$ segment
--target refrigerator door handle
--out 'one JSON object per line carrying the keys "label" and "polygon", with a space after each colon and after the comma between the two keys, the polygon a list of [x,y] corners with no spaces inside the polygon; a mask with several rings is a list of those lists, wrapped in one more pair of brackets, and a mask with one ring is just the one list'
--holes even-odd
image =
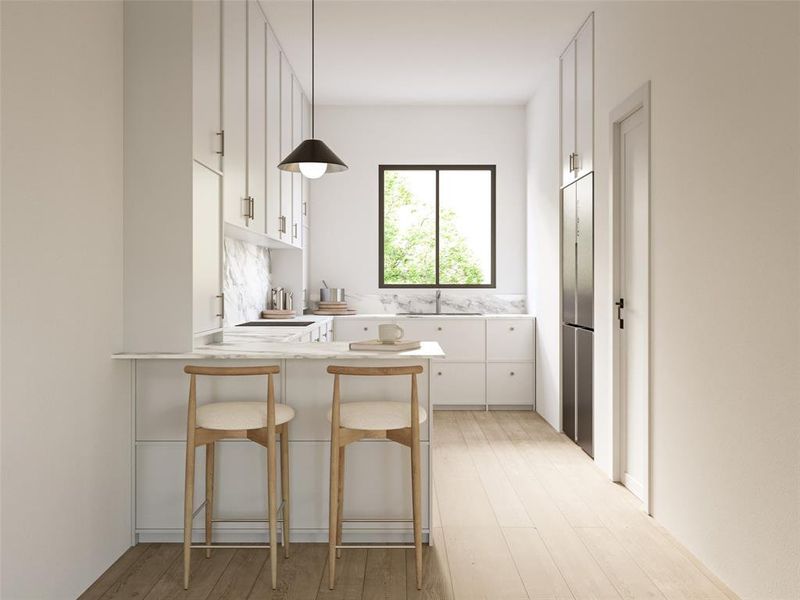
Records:
{"label": "refrigerator door handle", "polygon": [[619,329],[624,329],[624,320],[622,316],[622,311],[624,308],[624,298],[620,298],[619,301],[615,302],[615,306],[617,307],[617,318],[619,325]]}

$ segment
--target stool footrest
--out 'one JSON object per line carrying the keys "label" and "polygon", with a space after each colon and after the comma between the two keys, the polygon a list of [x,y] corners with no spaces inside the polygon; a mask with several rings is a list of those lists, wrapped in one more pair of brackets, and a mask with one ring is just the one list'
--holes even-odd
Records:
{"label": "stool footrest", "polygon": [[412,523],[414,519],[408,518],[403,519],[387,518],[350,518],[348,519],[342,518],[342,523],[380,523],[384,522],[389,523]]}
{"label": "stool footrest", "polygon": [[413,549],[416,547],[412,544],[390,544],[386,545],[366,544],[343,544],[334,546],[337,549]]}
{"label": "stool footrest", "polygon": [[254,544],[246,545],[224,544],[194,544],[189,547],[195,549],[265,549],[270,549],[270,544]]}
{"label": "stool footrest", "polygon": [[[269,523],[269,519],[255,519],[243,518],[221,519],[216,519],[212,519],[212,523]],[[282,518],[277,518],[275,521],[281,523],[285,520]]]}

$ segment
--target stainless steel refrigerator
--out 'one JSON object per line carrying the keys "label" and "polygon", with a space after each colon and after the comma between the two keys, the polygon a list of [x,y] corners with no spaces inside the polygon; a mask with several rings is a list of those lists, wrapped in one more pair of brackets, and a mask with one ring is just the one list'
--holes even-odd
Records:
{"label": "stainless steel refrigerator", "polygon": [[564,433],[576,442],[588,455],[593,456],[593,310],[594,299],[593,278],[594,259],[593,236],[593,173],[589,174],[562,189],[562,404],[562,426]]}

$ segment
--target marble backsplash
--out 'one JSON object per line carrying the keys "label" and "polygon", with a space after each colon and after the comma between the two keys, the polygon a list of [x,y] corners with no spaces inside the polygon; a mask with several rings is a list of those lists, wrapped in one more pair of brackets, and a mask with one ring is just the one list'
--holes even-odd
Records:
{"label": "marble backsplash", "polygon": [[[363,314],[389,314],[409,312],[435,312],[435,290],[428,290],[391,291],[367,294],[346,289],[346,297],[349,307]],[[527,312],[525,295],[498,294],[476,290],[451,290],[443,289],[441,293],[441,312],[470,312],[487,314],[510,313],[518,314]]]}
{"label": "marble backsplash", "polygon": [[247,321],[260,318],[261,311],[265,309],[270,288],[270,258],[268,250],[269,249],[225,236],[224,243],[224,264],[223,287],[225,295],[225,319],[224,326],[228,327]]}

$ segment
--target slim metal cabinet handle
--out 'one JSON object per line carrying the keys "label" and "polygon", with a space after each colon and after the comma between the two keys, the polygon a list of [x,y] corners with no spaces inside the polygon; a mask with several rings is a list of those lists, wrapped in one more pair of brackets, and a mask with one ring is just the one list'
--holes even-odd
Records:
{"label": "slim metal cabinet handle", "polygon": [[225,311],[225,301],[224,292],[220,294],[215,297],[221,299],[221,304],[220,313],[217,313],[216,317],[217,316],[223,319],[224,319]]}
{"label": "slim metal cabinet handle", "polygon": [[302,204],[302,212],[303,216],[307,216],[307,203],[305,200]]}
{"label": "slim metal cabinet handle", "polygon": [[254,212],[254,210],[255,202],[253,197],[250,197],[250,213],[249,215],[250,219],[254,219],[255,210]]}
{"label": "slim metal cabinet handle", "polygon": [[297,223],[293,223],[293,238],[295,238],[296,239],[298,237],[297,232]]}
{"label": "slim metal cabinet handle", "polygon": [[225,151],[225,134],[224,129],[220,131],[215,134],[220,137],[220,150],[216,151],[217,154],[224,157]]}

